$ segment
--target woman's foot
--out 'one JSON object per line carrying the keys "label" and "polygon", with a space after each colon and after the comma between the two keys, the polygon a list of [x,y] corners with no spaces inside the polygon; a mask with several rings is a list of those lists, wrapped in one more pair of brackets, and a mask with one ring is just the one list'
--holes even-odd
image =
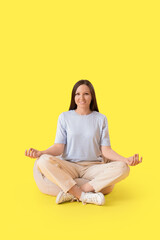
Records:
{"label": "woman's foot", "polygon": [[78,200],[76,197],[69,193],[66,193],[62,191],[61,190],[57,196],[56,201],[57,205],[58,204],[65,202],[72,202]]}
{"label": "woman's foot", "polygon": [[99,205],[104,205],[105,203],[105,199],[104,195],[100,192],[96,193],[88,192],[87,193],[83,192],[82,193],[80,197],[80,199],[76,198],[76,197],[69,193],[65,193],[62,191],[61,190],[57,196],[56,201],[57,205],[58,204],[65,202],[81,201],[84,204],[89,203]]}
{"label": "woman's foot", "polygon": [[95,193],[91,192],[82,192],[80,199],[80,202],[81,200],[83,204],[89,203],[99,205],[104,205],[105,203],[105,199],[104,195],[100,192]]}

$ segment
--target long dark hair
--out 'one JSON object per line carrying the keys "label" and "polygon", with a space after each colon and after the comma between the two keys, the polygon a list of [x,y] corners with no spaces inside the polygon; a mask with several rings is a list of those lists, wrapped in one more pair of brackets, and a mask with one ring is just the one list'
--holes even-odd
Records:
{"label": "long dark hair", "polygon": [[71,102],[70,105],[69,110],[73,110],[77,108],[77,106],[75,102],[75,94],[77,89],[80,85],[84,84],[88,86],[90,90],[92,98],[90,105],[90,109],[91,111],[95,111],[99,112],[99,110],[97,104],[96,97],[95,93],[94,88],[90,81],[86,80],[81,80],[77,82],[74,86],[72,90],[71,98]]}

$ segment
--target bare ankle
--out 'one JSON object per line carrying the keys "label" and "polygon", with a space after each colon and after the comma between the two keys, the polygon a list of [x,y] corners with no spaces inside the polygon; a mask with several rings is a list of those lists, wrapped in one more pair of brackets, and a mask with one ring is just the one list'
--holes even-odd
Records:
{"label": "bare ankle", "polygon": [[77,198],[80,199],[82,192],[81,188],[77,185],[74,185],[68,192]]}
{"label": "bare ankle", "polygon": [[84,183],[86,184],[81,185],[81,187],[80,187],[82,191],[87,192],[93,192],[94,194],[95,191],[93,187],[88,183]]}

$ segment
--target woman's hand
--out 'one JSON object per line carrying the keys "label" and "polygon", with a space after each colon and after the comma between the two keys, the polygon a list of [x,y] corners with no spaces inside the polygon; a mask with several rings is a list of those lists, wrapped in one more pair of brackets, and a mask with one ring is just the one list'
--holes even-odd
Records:
{"label": "woman's hand", "polygon": [[42,152],[32,148],[30,148],[27,153],[27,150],[25,150],[25,155],[31,158],[37,158],[41,156],[42,154]]}
{"label": "woman's hand", "polygon": [[134,166],[142,162],[142,156],[139,161],[139,154],[135,154],[134,156],[127,158],[126,163],[131,166]]}

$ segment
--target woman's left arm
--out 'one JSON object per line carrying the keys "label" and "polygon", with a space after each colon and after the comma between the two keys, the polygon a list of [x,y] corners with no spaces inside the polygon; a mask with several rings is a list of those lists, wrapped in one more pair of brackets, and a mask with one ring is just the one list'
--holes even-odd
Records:
{"label": "woman's left arm", "polygon": [[139,161],[139,154],[135,154],[134,156],[127,158],[124,157],[115,152],[111,147],[112,146],[101,146],[101,151],[103,156],[108,159],[110,160],[117,161],[122,161],[127,163],[128,165],[133,166],[134,166],[142,162],[142,156]]}

